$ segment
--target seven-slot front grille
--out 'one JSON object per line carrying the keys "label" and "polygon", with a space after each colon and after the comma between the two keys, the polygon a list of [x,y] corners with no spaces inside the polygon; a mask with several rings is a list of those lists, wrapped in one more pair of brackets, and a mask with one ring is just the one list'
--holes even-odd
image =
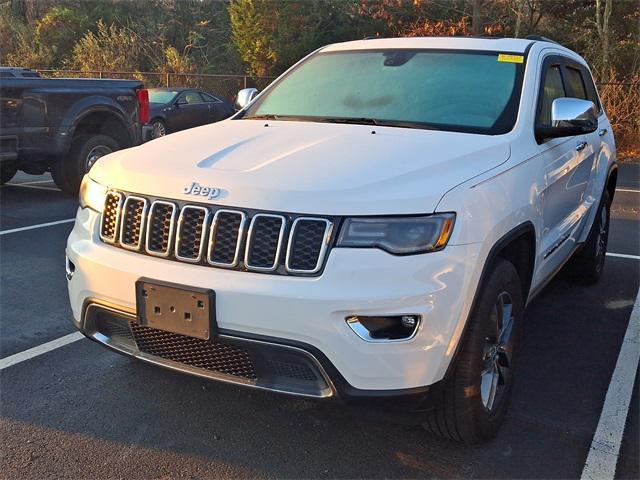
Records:
{"label": "seven-slot front grille", "polygon": [[334,219],[330,219],[230,209],[187,204],[162,200],[151,201],[143,197],[110,190],[106,197],[100,227],[100,236],[103,241],[127,249],[180,261],[220,267],[268,273],[300,275],[315,275],[321,271],[332,238]]}

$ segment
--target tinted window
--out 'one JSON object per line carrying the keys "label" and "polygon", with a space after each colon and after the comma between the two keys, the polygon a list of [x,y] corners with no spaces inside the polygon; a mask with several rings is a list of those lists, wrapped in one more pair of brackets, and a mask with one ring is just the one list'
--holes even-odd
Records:
{"label": "tinted window", "polygon": [[600,109],[600,104],[596,88],[593,82],[591,75],[587,70],[583,68],[582,73],[582,77],[584,81],[586,89],[587,97],[590,100],[596,105],[596,109],[600,112],[601,108]]}
{"label": "tinted window", "polygon": [[206,102],[214,102],[219,103],[222,101],[211,95],[204,93],[201,92],[200,94]]}
{"label": "tinted window", "polygon": [[551,126],[551,112],[553,100],[566,96],[559,66],[551,66],[547,71],[545,76],[541,102],[540,105],[536,124],[542,126]]}
{"label": "tinted window", "polygon": [[499,60],[498,52],[471,52],[387,49],[320,53],[312,56],[281,79],[249,108],[245,116],[274,115],[312,121],[324,121],[349,119],[357,123],[360,118],[375,119],[385,125],[426,127],[434,129],[496,134],[510,131],[515,121],[520,93],[521,75],[525,65],[523,55],[512,55],[521,63]]}
{"label": "tinted window", "polygon": [[36,78],[40,78],[40,75],[34,72],[23,72],[22,75],[23,77]]}
{"label": "tinted window", "polygon": [[5,71],[0,71],[0,78],[4,78],[15,77],[12,73]]}
{"label": "tinted window", "polygon": [[152,103],[158,103],[163,104],[168,103],[173,100],[178,93],[177,91],[155,90],[149,90],[149,101]]}
{"label": "tinted window", "polygon": [[184,94],[183,99],[186,103],[191,104],[203,103],[202,97],[201,97],[199,93],[195,92],[188,92]]}
{"label": "tinted window", "polygon": [[569,87],[571,91],[571,96],[582,99],[587,99],[584,83],[582,79],[582,75],[580,71],[574,68],[569,67],[566,71],[567,71],[567,80]]}

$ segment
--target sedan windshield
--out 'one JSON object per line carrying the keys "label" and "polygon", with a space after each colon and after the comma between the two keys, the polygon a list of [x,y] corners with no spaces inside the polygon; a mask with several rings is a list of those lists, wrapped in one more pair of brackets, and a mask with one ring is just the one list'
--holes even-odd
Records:
{"label": "sedan windshield", "polygon": [[171,102],[176,96],[179,92],[175,91],[161,90],[149,90],[149,101],[152,103],[156,103],[163,104]]}
{"label": "sedan windshield", "polygon": [[516,119],[524,66],[523,55],[507,55],[496,52],[483,52],[428,50],[393,50],[367,50],[320,53],[312,56],[280,79],[245,111],[243,118],[291,119],[339,123],[354,123],[492,134],[506,133],[512,129]]}

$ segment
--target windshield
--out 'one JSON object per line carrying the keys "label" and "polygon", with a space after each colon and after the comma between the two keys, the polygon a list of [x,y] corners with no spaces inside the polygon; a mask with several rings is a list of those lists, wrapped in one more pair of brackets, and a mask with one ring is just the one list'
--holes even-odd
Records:
{"label": "windshield", "polygon": [[321,53],[314,55],[280,79],[245,112],[243,118],[260,117],[348,123],[359,123],[492,134],[506,133],[512,129],[516,118],[524,65],[523,55],[506,55],[495,52],[446,51],[438,50],[394,50],[367,50]]}
{"label": "windshield", "polygon": [[152,103],[163,103],[161,104],[167,103],[173,100],[179,92],[175,91],[159,90],[149,90],[149,101]]}

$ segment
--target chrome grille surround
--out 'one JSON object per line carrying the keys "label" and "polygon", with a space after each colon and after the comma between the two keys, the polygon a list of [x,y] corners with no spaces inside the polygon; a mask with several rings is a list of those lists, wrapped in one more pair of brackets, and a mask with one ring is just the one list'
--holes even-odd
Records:
{"label": "chrome grille surround", "polygon": [[[260,213],[255,215],[252,219],[248,232],[245,250],[245,257],[244,262],[247,269],[255,271],[268,272],[276,271],[279,262],[282,244],[282,240],[286,227],[286,219],[283,215],[269,214],[264,214]],[[261,219],[266,219],[268,218],[280,220],[280,227],[277,240],[277,245],[274,256],[274,260],[271,266],[262,266],[250,263],[250,259],[253,253],[253,244],[255,235],[256,225]]]}
{"label": "chrome grille surround", "polygon": [[[145,252],[155,256],[168,257],[171,253],[174,234],[177,208],[174,203],[160,200],[157,200],[151,203],[148,214],[145,247]],[[151,234],[159,233],[151,229],[156,228],[155,224],[157,220],[155,214],[157,208],[170,208],[169,221],[169,226],[165,225],[167,220],[166,213],[163,214],[162,229],[160,233],[162,236],[162,244],[166,243],[167,247],[160,250],[153,249]]]}
{"label": "chrome grille surround", "polygon": [[[288,242],[285,263],[286,271],[290,273],[296,273],[315,274],[321,270],[327,248],[331,239],[331,235],[333,227],[333,223],[326,219],[311,217],[298,217],[293,223],[291,229]],[[298,229],[302,222],[315,222],[324,223],[325,226],[315,266],[311,269],[298,269],[291,266],[291,261],[294,251],[294,243]]]}
{"label": "chrome grille surround", "polygon": [[[120,245],[124,248],[132,250],[139,250],[143,241],[143,235],[146,218],[146,213],[148,205],[148,201],[144,198],[131,195],[127,197],[123,202],[121,210],[120,229]],[[142,204],[140,214],[136,213],[133,219],[128,209],[137,203],[139,209]],[[128,235],[138,238],[136,242],[125,241]],[[133,227],[134,233],[129,232]],[[134,221],[133,225],[129,224]]]}
{"label": "chrome grille surround", "polygon": [[[181,210],[178,219],[176,231],[176,235],[175,250],[174,254],[176,258],[187,262],[196,263],[200,262],[203,256],[205,241],[210,213],[208,209],[204,207],[189,204],[184,206]],[[187,256],[180,253],[186,242],[194,244],[192,248],[197,250],[197,254],[193,256]],[[193,226],[191,220],[186,218],[190,212],[199,212],[204,216],[201,223],[198,219]],[[182,229],[195,229],[195,232],[186,232]],[[186,235],[194,235],[193,242]]]}
{"label": "chrome grille surround", "polygon": [[118,229],[120,220],[120,214],[124,197],[122,193],[113,190],[109,190],[105,197],[105,204],[101,218],[99,235],[102,241],[111,244],[115,244],[119,233]]}
{"label": "chrome grille surround", "polygon": [[[301,276],[316,276],[321,274],[331,246],[335,240],[336,232],[334,226],[339,224],[341,217],[329,216],[311,216],[292,213],[266,212],[258,210],[205,204],[194,204],[184,201],[163,199],[119,191],[110,190],[105,200],[105,208],[98,226],[101,240],[106,243],[143,254],[210,267],[267,274]],[[140,216],[140,208],[144,208],[144,215]]]}
{"label": "chrome grille surround", "polygon": [[[244,232],[247,219],[246,214],[240,211],[224,209],[219,209],[214,215],[209,234],[209,239],[207,251],[207,261],[210,265],[231,268],[236,267],[239,263]],[[231,262],[221,262],[215,260],[215,251],[218,241],[217,237],[221,223],[221,218],[223,215],[236,216],[240,216],[240,222],[237,230],[235,233],[235,240],[234,255]]]}

